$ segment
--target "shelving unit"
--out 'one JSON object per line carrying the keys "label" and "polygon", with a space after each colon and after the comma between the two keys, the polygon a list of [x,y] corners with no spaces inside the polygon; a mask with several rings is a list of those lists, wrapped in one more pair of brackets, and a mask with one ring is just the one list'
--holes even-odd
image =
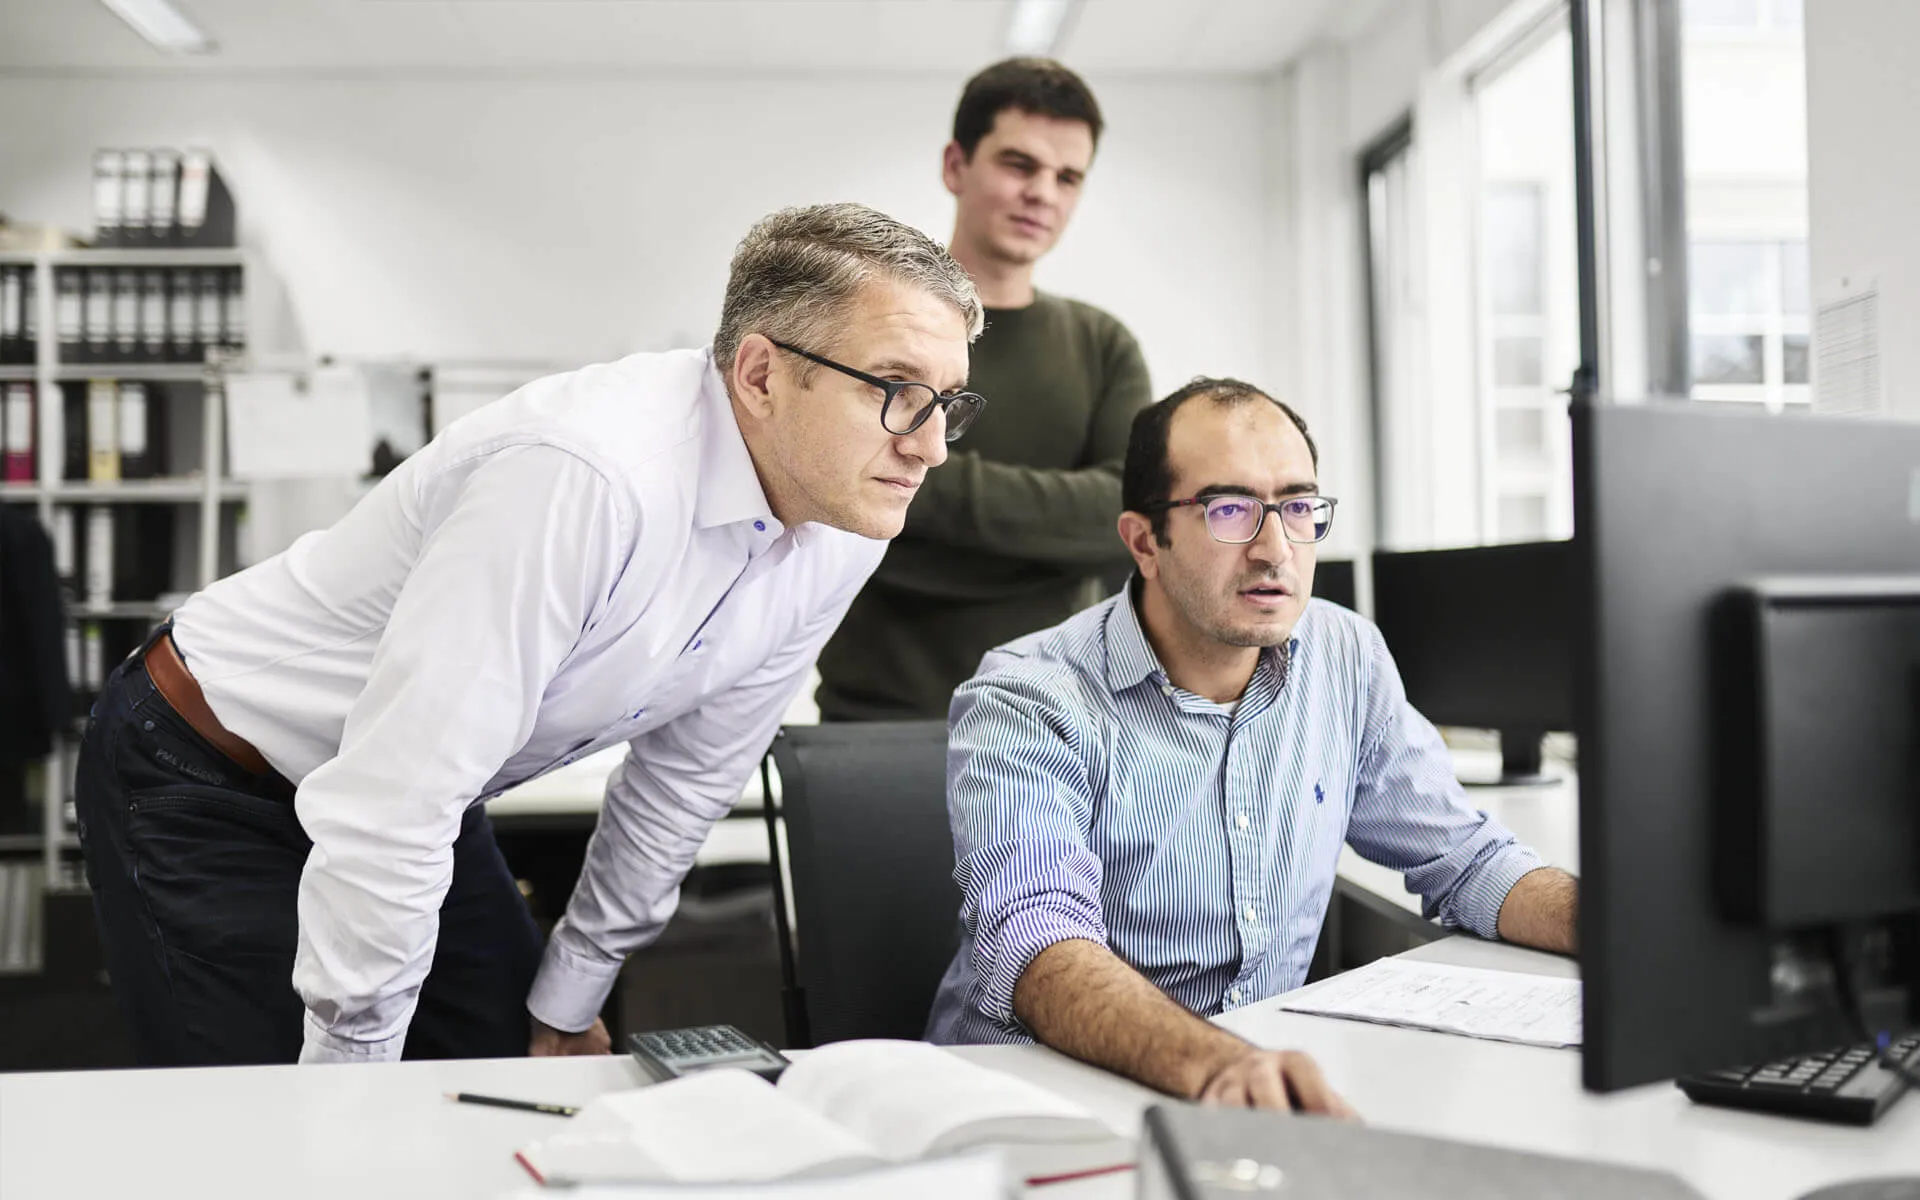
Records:
{"label": "shelving unit", "polygon": [[[240,268],[246,281],[244,306],[253,309],[255,272],[245,251],[218,249],[104,250],[0,253],[0,264],[32,266],[37,339],[34,364],[0,366],[0,382],[33,382],[35,398],[36,481],[0,484],[0,503],[32,503],[44,525],[53,529],[56,509],[63,506],[175,506],[173,577],[165,595],[195,591],[234,569],[234,532],[248,487],[225,477],[224,383],[227,373],[243,366],[241,352],[210,348],[205,364],[137,361],[62,362],[55,271],[64,268]],[[61,385],[105,378],[164,387],[168,404],[188,401],[168,427],[190,433],[187,445],[171,443],[161,470],[180,469],[180,475],[101,482],[65,479],[65,431]],[[79,845],[66,820],[79,727],[78,712],[73,727],[58,739],[45,768],[41,833],[0,836],[0,852],[42,851],[46,884],[56,888],[70,877],[64,866]],[[160,621],[172,609],[156,600],[117,600],[102,607],[69,596],[69,624],[108,622],[146,626]]]}

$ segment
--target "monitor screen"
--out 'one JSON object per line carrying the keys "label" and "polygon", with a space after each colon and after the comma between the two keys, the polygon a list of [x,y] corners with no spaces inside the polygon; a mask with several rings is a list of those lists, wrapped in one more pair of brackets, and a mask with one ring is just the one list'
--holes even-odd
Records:
{"label": "monitor screen", "polygon": [[1435,724],[1501,729],[1570,730],[1572,726],[1574,620],[1570,611],[1572,549],[1567,541],[1449,550],[1373,554],[1374,617],[1399,668],[1411,704]]}
{"label": "monitor screen", "polygon": [[1313,597],[1325,599],[1352,610],[1358,610],[1355,569],[1355,564],[1350,560],[1322,560],[1316,564],[1312,592]]}
{"label": "monitor screen", "polygon": [[[1857,1040],[1820,944],[1824,920],[1896,905],[1920,873],[1913,746],[1919,745],[1920,611],[1893,588],[1872,603],[1831,604],[1864,576],[1920,573],[1920,424],[1744,413],[1698,404],[1574,408],[1580,819],[1585,1084],[1600,1091],[1825,1049]],[[1885,933],[1880,1012],[1913,1022],[1915,912],[1874,917]],[[1861,847],[1877,827],[1885,844]]]}

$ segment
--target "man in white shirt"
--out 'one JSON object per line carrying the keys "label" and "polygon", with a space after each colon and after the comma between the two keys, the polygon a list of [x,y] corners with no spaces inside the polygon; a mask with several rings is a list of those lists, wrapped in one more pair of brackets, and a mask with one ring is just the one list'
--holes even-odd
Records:
{"label": "man in white shirt", "polygon": [[[80,829],[110,971],[143,1062],[156,1065],[606,1052],[610,1040],[597,1015],[626,955],[654,938],[674,911],[679,886],[711,824],[730,808],[818,653],[902,524],[909,500],[984,403],[961,389],[983,316],[969,277],[936,242],[868,208],[836,205],[777,212],[750,231],[735,256],[712,348],[637,356],[538,381],[457,423],[395,471],[339,523],[196,595],[109,679],[87,733],[76,784]],[[496,848],[481,800],[619,741],[628,743],[568,910],[544,948]]]}

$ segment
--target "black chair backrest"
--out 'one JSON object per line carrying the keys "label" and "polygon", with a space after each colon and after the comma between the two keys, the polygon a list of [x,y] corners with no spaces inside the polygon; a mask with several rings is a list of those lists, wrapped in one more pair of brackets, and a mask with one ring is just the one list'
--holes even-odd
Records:
{"label": "black chair backrest", "polygon": [[775,741],[771,751],[780,775],[780,807],[785,823],[794,912],[795,972],[806,1029],[789,1028],[789,1040],[798,1046],[867,1037],[921,1038],[935,991],[958,945],[960,892],[953,880],[954,854],[945,796],[946,724],[937,720],[788,727]]}

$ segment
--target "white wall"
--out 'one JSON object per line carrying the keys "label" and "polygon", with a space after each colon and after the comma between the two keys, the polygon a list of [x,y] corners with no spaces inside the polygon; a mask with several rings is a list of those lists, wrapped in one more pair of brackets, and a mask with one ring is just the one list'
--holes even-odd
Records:
{"label": "white wall", "polygon": [[1912,72],[1910,48],[1920,36],[1920,7],[1907,0],[1823,0],[1805,7],[1811,275],[1816,304],[1825,286],[1842,276],[1862,272],[1878,276],[1880,289],[1881,371],[1887,410],[1894,415],[1920,419],[1920,295],[1920,227],[1914,218],[1914,197],[1920,194],[1920,154],[1915,153],[1914,129],[1920,125],[1920,77]]}
{"label": "white wall", "polygon": [[[244,235],[286,285],[308,351],[355,358],[595,360],[639,349],[705,342],[717,317],[728,255],[752,221],[780,205],[846,199],[868,202],[945,239],[952,215],[936,166],[962,79],[850,78],[314,78],[0,75],[0,112],[34,116],[0,122],[0,209],[20,219],[88,226],[90,151],[98,145],[210,145],[241,202]],[[1077,221],[1039,275],[1041,286],[1096,302],[1126,320],[1142,342],[1159,393],[1196,373],[1271,374],[1267,113],[1258,81],[1093,78],[1110,126]]]}

